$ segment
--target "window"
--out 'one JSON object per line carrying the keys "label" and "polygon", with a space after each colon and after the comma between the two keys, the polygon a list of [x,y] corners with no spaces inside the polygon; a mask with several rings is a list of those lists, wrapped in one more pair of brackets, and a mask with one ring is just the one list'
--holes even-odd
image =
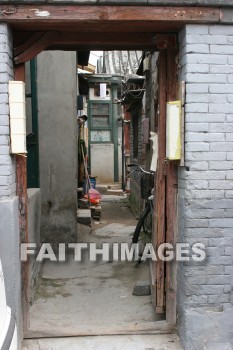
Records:
{"label": "window", "polygon": [[90,138],[91,142],[111,142],[111,129],[110,106],[111,106],[109,102],[99,102],[95,101],[90,103],[90,117],[91,115],[90,124],[91,127],[90,132]]}
{"label": "window", "polygon": [[92,129],[91,134],[91,141],[96,142],[110,142],[111,140],[111,135],[110,130],[95,130],[93,131]]}
{"label": "window", "polygon": [[109,127],[110,123],[109,116],[109,104],[103,103],[93,103],[91,109],[92,123],[92,127]]}
{"label": "window", "polygon": [[92,126],[95,127],[100,127],[105,126],[103,127],[109,126],[109,116],[93,116],[92,119]]}

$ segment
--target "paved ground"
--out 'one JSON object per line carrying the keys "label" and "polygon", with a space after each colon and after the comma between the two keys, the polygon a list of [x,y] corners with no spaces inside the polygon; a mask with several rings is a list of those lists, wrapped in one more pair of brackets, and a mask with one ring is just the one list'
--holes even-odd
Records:
{"label": "paved ground", "polygon": [[[164,333],[164,326],[163,315],[156,315],[152,306],[150,296],[132,296],[133,285],[139,280],[149,280],[149,268],[146,262],[138,265],[134,262],[90,262],[86,254],[83,262],[75,262],[72,255],[66,263],[52,263],[46,262],[43,272],[43,277],[36,293],[37,297],[30,310],[30,327],[25,336],[30,338],[57,337],[69,337],[63,339],[25,340],[23,349],[39,350],[82,349],[114,349],[155,350],[180,349],[174,335],[156,335],[140,336],[139,334],[152,334],[162,327]],[[125,200],[117,196],[104,197],[102,208],[102,217],[100,222],[94,223],[92,229],[86,226],[78,225],[78,242],[95,242],[99,244],[106,242],[130,242],[136,221],[126,204]],[[113,333],[112,337],[93,337],[75,338],[81,335],[107,335]],[[115,336],[118,334],[124,334],[124,336]]]}
{"label": "paved ground", "polygon": [[174,335],[145,335],[129,336],[108,336],[73,338],[54,339],[32,340],[25,341],[22,350],[182,350],[182,347],[180,346],[178,338]]}

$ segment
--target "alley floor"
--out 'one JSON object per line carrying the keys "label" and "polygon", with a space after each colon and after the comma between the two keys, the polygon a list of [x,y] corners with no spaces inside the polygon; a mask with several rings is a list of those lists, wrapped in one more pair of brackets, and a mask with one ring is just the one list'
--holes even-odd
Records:
{"label": "alley floor", "polygon": [[107,336],[64,338],[54,339],[56,338],[33,340],[28,340],[24,342],[23,350],[182,350],[177,336],[173,334],[168,334],[164,335],[136,335],[114,336]]}
{"label": "alley floor", "polygon": [[[72,254],[66,263],[56,263],[46,262],[43,269],[42,279],[37,289],[35,300],[30,310],[30,327],[25,334],[25,338],[32,338],[38,340],[25,340],[23,349],[58,349],[133,349],[181,349],[177,339],[175,335],[155,335],[156,329],[160,328],[160,322],[163,326],[163,315],[156,315],[152,306],[150,296],[138,296],[132,295],[133,287],[137,281],[149,281],[149,267],[147,263],[125,262],[104,262],[100,260],[96,262],[90,262],[86,254],[82,262],[75,262]],[[130,242],[137,221],[130,211],[125,197],[113,196],[103,196],[101,221],[94,221],[91,228],[84,225],[78,225],[78,242],[91,242],[99,244],[106,242],[113,243]],[[109,341],[109,334],[113,337],[115,341]],[[158,347],[155,346],[155,339],[158,339]],[[161,333],[166,333],[166,327],[162,329]],[[58,338],[62,339],[41,339],[39,338]],[[74,338],[79,336],[87,336],[84,338]],[[92,337],[101,335],[106,337]],[[51,341],[54,345],[51,348]]]}

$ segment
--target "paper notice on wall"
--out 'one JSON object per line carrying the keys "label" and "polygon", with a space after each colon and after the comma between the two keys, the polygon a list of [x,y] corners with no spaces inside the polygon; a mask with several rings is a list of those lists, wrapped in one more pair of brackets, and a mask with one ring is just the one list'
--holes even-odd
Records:
{"label": "paper notice on wall", "polygon": [[106,84],[104,83],[100,83],[100,97],[101,99],[105,99],[106,97]]}
{"label": "paper notice on wall", "polygon": [[152,156],[151,165],[150,170],[155,172],[157,169],[158,152],[158,134],[154,132],[151,131],[150,134],[151,135],[150,139],[152,142],[153,143],[152,148],[153,151]]}
{"label": "paper notice on wall", "polygon": [[166,124],[166,157],[170,160],[177,160],[181,158],[181,101],[174,101],[170,102],[167,102]]}

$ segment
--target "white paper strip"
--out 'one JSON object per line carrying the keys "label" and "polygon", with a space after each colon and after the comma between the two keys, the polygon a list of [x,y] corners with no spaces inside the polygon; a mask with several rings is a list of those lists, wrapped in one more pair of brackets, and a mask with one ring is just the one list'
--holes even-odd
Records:
{"label": "white paper strip", "polygon": [[106,97],[106,84],[104,83],[100,83],[100,97],[101,99],[105,99]]}
{"label": "white paper strip", "polygon": [[158,150],[158,134],[155,133],[151,131],[150,133],[151,135],[150,139],[153,143],[152,150],[153,148],[153,152],[152,157],[150,170],[152,171],[156,171],[157,169]]}

